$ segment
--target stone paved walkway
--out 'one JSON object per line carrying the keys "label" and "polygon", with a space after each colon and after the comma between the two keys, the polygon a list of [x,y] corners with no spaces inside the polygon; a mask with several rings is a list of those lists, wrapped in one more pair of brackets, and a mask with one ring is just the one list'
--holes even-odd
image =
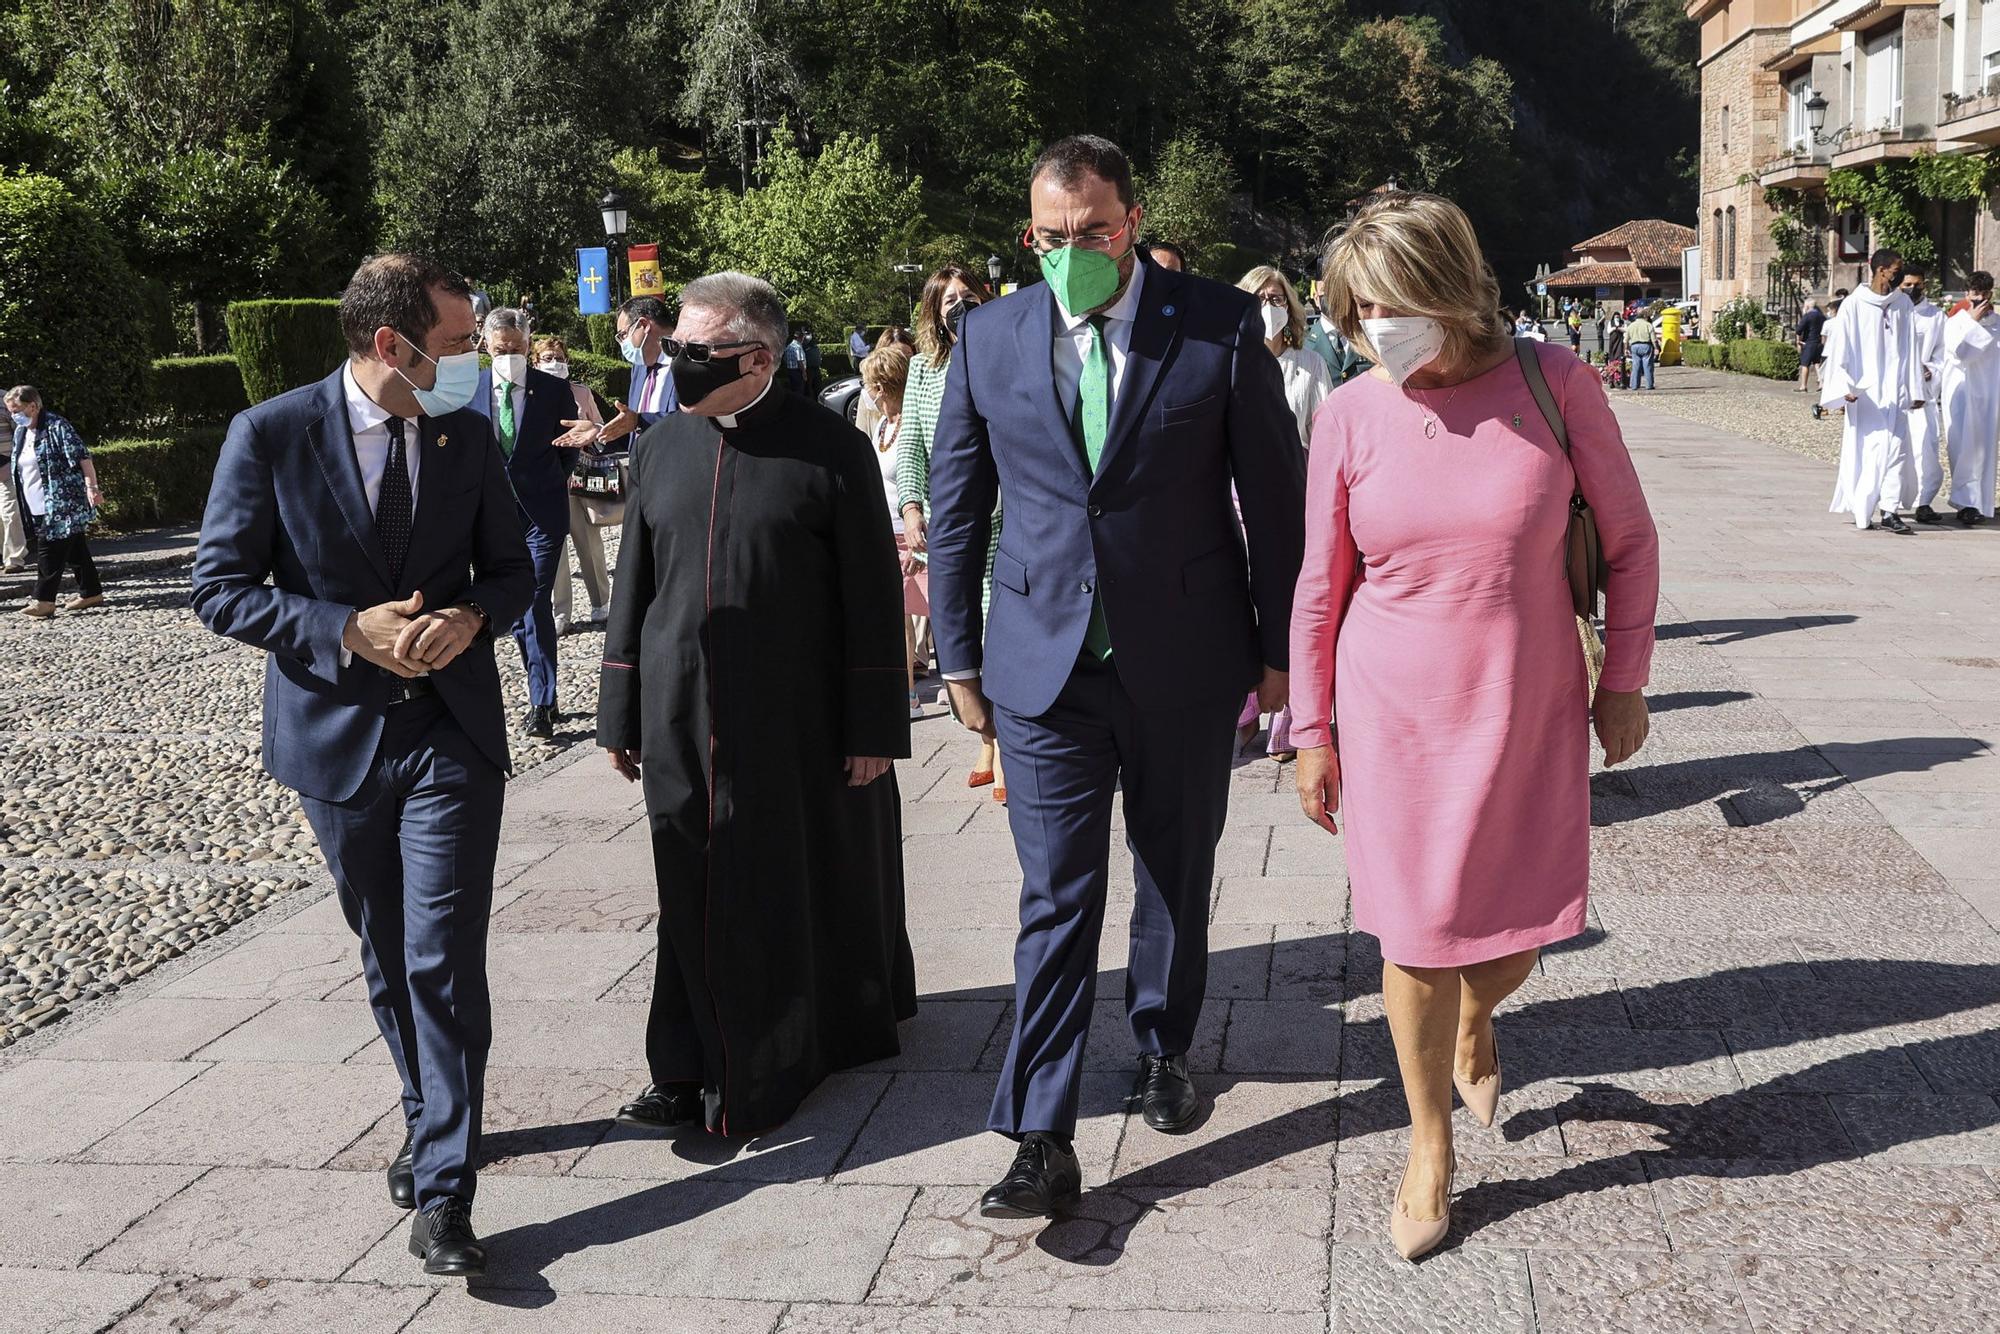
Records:
{"label": "stone paved walkway", "polygon": [[[961,782],[969,746],[943,717],[917,726],[917,761],[902,765],[910,910],[925,1000],[898,1060],[834,1077],[782,1134],[751,1144],[639,1138],[611,1128],[606,1115],[638,1082],[654,891],[635,791],[613,780],[595,752],[552,753],[511,791],[490,951],[497,1019],[478,1221],[493,1246],[492,1279],[476,1287],[424,1280],[404,1250],[405,1222],[385,1204],[379,1170],[395,1146],[394,1083],[361,998],[356,952],[315,870],[258,916],[0,1053],[0,1330],[572,1330],[988,1332],[1526,1330],[1960,1331],[1987,1328],[2000,1277],[2000,874],[1993,867],[2000,778],[2000,531],[1859,535],[1825,512],[1825,466],[1621,402],[1666,548],[1653,742],[1635,766],[1595,779],[1595,883],[1590,931],[1547,957],[1499,1022],[1509,1088],[1492,1132],[1462,1121],[1453,1242],[1417,1268],[1390,1253],[1382,1229],[1399,1170],[1404,1113],[1381,1011],[1374,942],[1349,932],[1340,845],[1299,820],[1286,774],[1262,760],[1237,770],[1213,909],[1211,997],[1194,1063],[1214,1111],[1193,1135],[1161,1138],[1125,1117],[1119,937],[1105,952],[1081,1146],[1091,1188],[1077,1217],[1045,1227],[977,1218],[976,1195],[1008,1156],[978,1125],[1006,1024],[1015,870],[1003,812]],[[12,716],[9,790],[44,730]],[[80,864],[15,843],[5,867]],[[120,706],[144,716],[149,692],[129,687]]]}

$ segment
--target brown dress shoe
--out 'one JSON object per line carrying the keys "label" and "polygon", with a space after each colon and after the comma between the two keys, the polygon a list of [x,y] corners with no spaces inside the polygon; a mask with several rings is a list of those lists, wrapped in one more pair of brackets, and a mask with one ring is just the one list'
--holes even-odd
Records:
{"label": "brown dress shoe", "polygon": [[101,606],[105,604],[107,597],[100,593],[95,595],[79,596],[70,600],[63,605],[65,610],[73,611]]}
{"label": "brown dress shoe", "polygon": [[31,600],[21,609],[23,614],[33,619],[48,619],[53,617],[56,611],[56,604],[51,601]]}

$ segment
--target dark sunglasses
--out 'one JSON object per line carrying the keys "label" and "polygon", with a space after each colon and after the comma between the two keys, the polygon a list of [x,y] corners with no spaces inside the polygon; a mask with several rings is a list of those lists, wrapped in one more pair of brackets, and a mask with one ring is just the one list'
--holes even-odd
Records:
{"label": "dark sunglasses", "polygon": [[748,340],[711,344],[699,342],[685,342],[669,337],[662,340],[661,349],[664,356],[671,360],[684,355],[689,362],[698,364],[709,362],[715,353],[730,349],[760,347],[766,346],[761,340]]}

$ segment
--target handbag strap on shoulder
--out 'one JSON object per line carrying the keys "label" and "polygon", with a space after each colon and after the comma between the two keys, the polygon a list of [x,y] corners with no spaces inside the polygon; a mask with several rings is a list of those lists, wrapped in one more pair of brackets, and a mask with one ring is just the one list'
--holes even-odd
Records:
{"label": "handbag strap on shoulder", "polygon": [[1535,339],[1514,338],[1515,351],[1525,379],[1545,420],[1567,456],[1570,448],[1564,421],[1546,380],[1537,355]]}

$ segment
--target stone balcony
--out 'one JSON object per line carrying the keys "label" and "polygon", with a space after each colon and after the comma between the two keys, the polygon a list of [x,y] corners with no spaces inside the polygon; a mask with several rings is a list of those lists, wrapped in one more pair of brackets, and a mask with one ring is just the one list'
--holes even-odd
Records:
{"label": "stone balcony", "polygon": [[1808,145],[1793,151],[1784,153],[1756,164],[1753,173],[1761,187],[1768,188],[1806,189],[1822,185],[1830,169],[1826,150]]}
{"label": "stone balcony", "polygon": [[1995,80],[1983,91],[1968,97],[1951,98],[1945,101],[1937,130],[1940,151],[1948,151],[1953,148],[2000,144],[2000,80]]}
{"label": "stone balcony", "polygon": [[1913,156],[1921,152],[1936,151],[1936,137],[1930,125],[1906,125],[1898,127],[1887,127],[1848,134],[1832,149],[1830,164],[1835,170],[1870,166],[1886,160]]}

